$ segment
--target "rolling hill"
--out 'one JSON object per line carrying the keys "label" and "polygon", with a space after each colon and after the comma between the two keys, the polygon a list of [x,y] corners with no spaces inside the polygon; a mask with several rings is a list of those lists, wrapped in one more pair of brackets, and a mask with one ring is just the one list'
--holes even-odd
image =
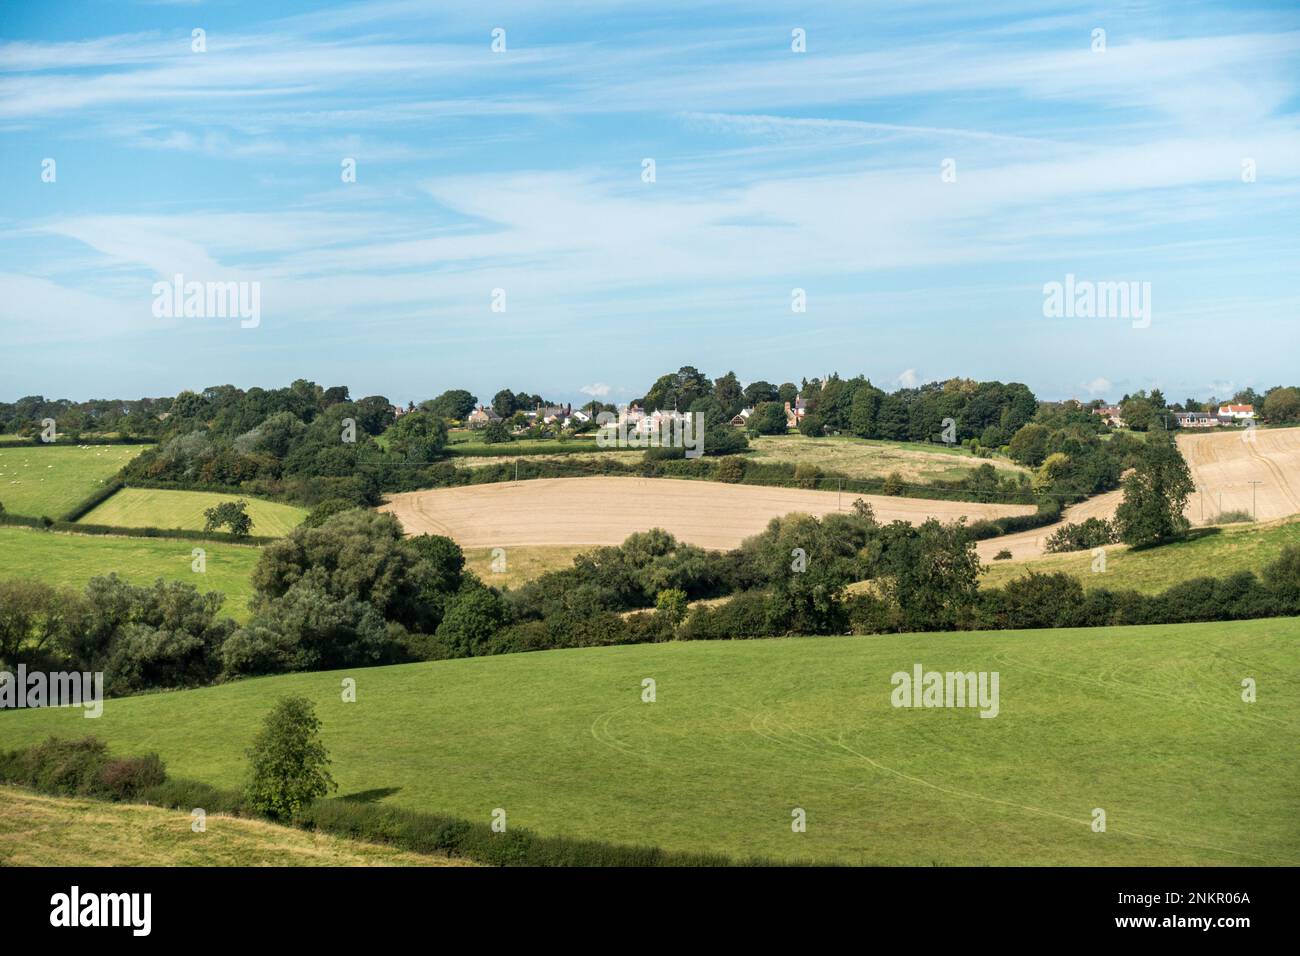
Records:
{"label": "rolling hill", "polygon": [[[173,775],[234,788],[245,773],[245,749],[275,698],[297,692],[315,700],[341,795],[384,790],[383,802],[486,822],[499,806],[514,824],[536,832],[733,855],[856,864],[1023,865],[1300,865],[1300,769],[1292,752],[1300,722],[1300,618],[1262,621],[1125,628],[663,644],[569,650],[255,679],[210,688],[108,701],[102,717],[90,723],[74,710],[17,711],[0,716],[6,746],[33,743],[50,734],[102,736],[117,753],[158,750]],[[918,664],[927,670],[999,672],[1000,698],[996,719],[966,708],[894,708],[891,677]],[[356,703],[341,700],[342,678],[356,678]],[[1241,700],[1245,679],[1257,682],[1258,702]],[[792,832],[792,813],[806,812],[807,831]],[[646,678],[655,681],[655,702],[641,700]],[[1097,808],[1106,813],[1105,833],[1091,828]]]}

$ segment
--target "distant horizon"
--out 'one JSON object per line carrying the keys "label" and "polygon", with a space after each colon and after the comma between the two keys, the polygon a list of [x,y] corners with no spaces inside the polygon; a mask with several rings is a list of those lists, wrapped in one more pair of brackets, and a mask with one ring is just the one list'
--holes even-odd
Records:
{"label": "distant horizon", "polygon": [[[343,386],[348,388],[351,401],[378,394],[389,399],[391,405],[405,407],[412,402],[417,405],[452,389],[463,389],[474,395],[478,404],[489,405],[497,392],[507,389],[541,395],[550,402],[581,407],[594,400],[617,406],[626,405],[643,397],[658,376],[678,369],[664,370],[651,377],[640,390],[632,389],[625,395],[616,397],[611,392],[600,395],[578,392],[570,396],[552,394],[523,382],[499,384],[484,392],[453,381],[433,387],[426,395],[397,397],[381,389],[360,389],[345,381],[328,381],[306,375],[297,375],[283,382],[242,384],[234,381],[208,382],[200,386],[186,386],[176,391],[147,394],[122,394],[81,397],[35,392],[12,396],[0,396],[0,403],[13,404],[24,398],[39,396],[49,401],[66,400],[75,403],[99,401],[173,398],[182,391],[200,393],[207,388],[230,385],[246,392],[252,388],[271,390],[286,388],[300,378],[325,388]],[[1052,396],[1040,394],[1030,383],[1018,382],[1027,386],[1039,402],[1060,402],[1074,399],[1085,405],[1097,401],[1107,405],[1117,404],[1124,396],[1152,388],[1117,390],[1107,395],[1074,395]],[[1238,392],[1253,387],[1261,396],[1271,387],[1288,387],[1292,384],[1282,380],[1262,387],[1247,386],[1225,393],[1184,394],[1172,392],[1157,385],[1171,405],[1190,398],[1203,403],[1213,398],[1225,404]],[[919,380],[911,384],[883,384],[865,374],[870,383],[890,393],[909,388],[918,388],[956,378],[1017,384],[1015,380],[957,375],[943,379]],[[848,374],[832,369],[829,373],[777,379],[760,376],[750,379],[737,375],[742,388],[756,381],[766,381],[777,387],[788,382],[800,387],[802,379],[818,379],[837,373],[841,379],[855,378],[861,372]],[[696,365],[712,381],[734,370],[726,369],[715,374]]]}
{"label": "distant horizon", "polygon": [[[955,376],[1023,382],[1041,397],[1093,399],[1158,387],[1181,400],[1289,382],[1300,343],[1300,7],[1281,0],[1198,0],[1172,13],[1140,4],[1107,11],[1069,0],[1007,0],[985,8],[922,1],[878,9],[666,0],[649,8],[599,1],[577,10],[516,0],[435,8],[416,2],[116,4],[71,0],[53,18],[45,4],[7,3],[0,17],[0,388],[15,396],[169,394],[215,382],[261,384],[285,379],[288,366],[405,401],[446,389],[512,382],[567,401],[599,388],[624,401],[690,351],[708,373],[762,374],[765,367],[860,370],[882,388]],[[185,316],[175,276],[186,282],[236,285],[257,318]]]}

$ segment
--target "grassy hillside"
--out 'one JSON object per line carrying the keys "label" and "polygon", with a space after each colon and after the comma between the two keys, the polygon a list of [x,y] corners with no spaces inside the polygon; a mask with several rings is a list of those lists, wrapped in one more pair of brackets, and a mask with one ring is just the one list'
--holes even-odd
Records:
{"label": "grassy hillside", "polygon": [[299,524],[308,514],[305,508],[243,496],[193,491],[125,488],[113,495],[79,520],[83,523],[127,527],[155,527],[169,529],[203,530],[205,523],[204,511],[223,502],[243,500],[253,521],[252,534],[262,536],[283,536]]}
{"label": "grassy hillside", "polygon": [[[57,533],[19,527],[0,527],[0,579],[36,579],[57,587],[82,588],[91,577],[115,572],[134,584],[148,584],[161,577],[194,585],[202,591],[219,591],[227,596],[222,612],[240,621],[248,619],[247,604],[253,594],[249,578],[260,554],[259,547],[203,541],[155,538],[138,538]],[[192,571],[192,548],[201,547],[206,551],[206,571],[202,574]]]}
{"label": "grassy hillside", "polygon": [[209,814],[204,832],[192,832],[190,813],[153,807],[41,796],[10,787],[0,787],[0,866],[417,866],[472,865],[464,861],[420,855],[375,845],[255,821]]}
{"label": "grassy hillside", "polygon": [[846,436],[811,438],[796,433],[782,436],[764,436],[750,439],[752,450],[748,457],[760,463],[812,464],[828,471],[836,471],[854,478],[883,478],[896,471],[905,481],[920,482],[960,479],[987,462],[1005,474],[1024,470],[1005,458],[982,459],[960,447],[862,439]]}
{"label": "grassy hillside", "polygon": [[[245,773],[244,751],[272,702],[281,694],[304,693],[316,701],[341,794],[385,790],[384,802],[487,822],[494,808],[506,808],[510,823],[542,833],[778,858],[884,864],[1078,864],[1083,865],[1300,864],[1300,768],[1293,756],[1300,715],[1300,618],[1254,622],[1110,629],[668,644],[571,650],[257,679],[206,689],[111,701],[93,726],[72,710],[21,711],[0,715],[10,746],[92,730],[122,753],[158,749],[173,774],[231,788]],[[891,674],[920,662],[926,669],[1000,672],[1000,714],[988,720],[969,709],[891,707]],[[1242,703],[1239,685],[1247,677],[1258,681],[1258,703]],[[356,677],[357,702],[341,702],[340,680]],[[807,833],[791,832],[793,809],[807,811]],[[1090,829],[1094,807],[1108,813],[1106,833]],[[640,700],[645,677],[657,681],[657,702]]]}
{"label": "grassy hillside", "polygon": [[1073,552],[1013,563],[993,562],[980,580],[983,587],[999,586],[1030,571],[1067,573],[1079,578],[1086,587],[1105,587],[1113,589],[1133,589],[1146,593],[1157,593],[1186,579],[1205,576],[1225,576],[1241,570],[1258,571],[1277,558],[1285,544],[1300,544],[1300,519],[1290,519],[1261,525],[1231,525],[1215,530],[1194,532],[1191,540],[1135,551],[1123,546],[1107,547],[1105,573],[1093,573],[1091,551]]}
{"label": "grassy hillside", "polygon": [[99,488],[128,462],[148,447],[139,445],[73,446],[44,447],[28,445],[9,447],[0,445],[0,502],[8,512],[19,515],[60,517]]}

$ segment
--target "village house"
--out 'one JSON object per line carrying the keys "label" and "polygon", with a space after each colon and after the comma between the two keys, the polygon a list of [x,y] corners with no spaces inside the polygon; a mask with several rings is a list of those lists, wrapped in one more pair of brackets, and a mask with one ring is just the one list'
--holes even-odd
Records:
{"label": "village house", "polygon": [[1104,405],[1094,410],[1094,414],[1101,416],[1111,425],[1115,427],[1124,427],[1121,407],[1116,405]]}
{"label": "village house", "polygon": [[1215,415],[1205,412],[1175,412],[1174,416],[1179,426],[1183,428],[1197,428],[1216,427],[1224,423],[1220,416]]}
{"label": "village house", "polygon": [[558,422],[562,427],[573,416],[572,403],[564,405],[544,406],[539,405],[532,417],[546,424],[554,424]]}
{"label": "village house", "polygon": [[469,428],[474,429],[483,428],[492,423],[502,421],[501,416],[490,406],[479,405],[467,416],[466,423]]}
{"label": "village house", "polygon": [[1256,416],[1254,406],[1250,404],[1225,404],[1218,407],[1218,415],[1223,418],[1236,421],[1245,420],[1254,420]]}
{"label": "village house", "polygon": [[755,412],[753,407],[741,408],[741,411],[730,420],[730,425],[738,427],[744,427],[747,423],[748,418]]}

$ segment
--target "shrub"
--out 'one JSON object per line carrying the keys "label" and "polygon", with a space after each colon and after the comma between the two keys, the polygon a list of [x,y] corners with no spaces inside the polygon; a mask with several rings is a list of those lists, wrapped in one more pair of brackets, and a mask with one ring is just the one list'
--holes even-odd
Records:
{"label": "shrub", "polygon": [[115,801],[128,801],[137,799],[147,789],[161,785],[166,779],[165,766],[157,753],[150,753],[140,757],[122,757],[109,759],[102,768],[99,779],[107,796]]}
{"label": "shrub", "polygon": [[1254,519],[1251,514],[1243,510],[1231,510],[1222,513],[1212,522],[1217,525],[1236,523],[1252,523]]}
{"label": "shrub", "polygon": [[22,785],[44,793],[65,796],[105,797],[115,800],[134,800],[146,788],[159,786],[166,778],[164,766],[156,752],[140,757],[111,758],[104,742],[92,736],[76,739],[49,738],[43,743],[0,754],[0,782]]}
{"label": "shrub", "polygon": [[795,480],[805,487],[814,487],[817,481],[823,477],[823,470],[815,464],[801,462],[796,464],[794,475]]}
{"label": "shrub", "polygon": [[1093,549],[1118,542],[1118,533],[1114,524],[1104,519],[1092,517],[1081,523],[1066,523],[1048,537],[1045,547],[1046,553],[1058,553]]}
{"label": "shrub", "polygon": [[317,528],[324,524],[328,519],[335,515],[358,507],[357,503],[341,498],[328,498],[317,504],[301,524],[308,528]]}
{"label": "shrub", "polygon": [[1013,556],[1011,551],[1007,549],[1002,549],[994,555],[994,560],[1010,560]]}
{"label": "shrub", "polygon": [[162,807],[189,810],[200,808],[209,813],[241,814],[247,811],[241,791],[220,790],[205,783],[189,780],[167,779],[142,791],[138,797],[144,802]]}
{"label": "shrub", "polygon": [[735,483],[741,483],[745,476],[746,464],[743,459],[733,456],[720,458],[714,465],[713,472],[713,479],[720,482]]}
{"label": "shrub", "polygon": [[108,759],[106,743],[92,736],[73,740],[52,737],[42,743],[6,754],[0,761],[0,778],[6,782],[24,785],[45,793],[68,796],[94,794],[99,788],[99,776]]}

